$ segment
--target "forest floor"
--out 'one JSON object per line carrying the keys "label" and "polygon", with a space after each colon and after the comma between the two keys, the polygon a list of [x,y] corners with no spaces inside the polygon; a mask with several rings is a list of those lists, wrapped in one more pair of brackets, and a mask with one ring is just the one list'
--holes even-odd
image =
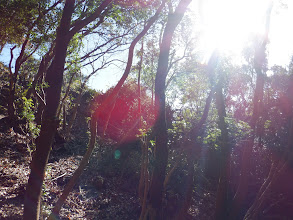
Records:
{"label": "forest floor", "polygon": [[[92,159],[88,167],[83,174],[66,201],[61,210],[60,215],[61,219],[139,219],[140,207],[137,192],[137,181],[125,176],[112,174],[106,175],[98,175],[95,169],[92,169],[97,162]],[[27,150],[28,137],[15,133],[12,129],[3,133],[0,131],[0,219],[22,219],[24,194],[30,170],[29,165],[31,157]],[[70,155],[65,152],[55,152],[53,151],[50,156],[43,188],[42,213],[42,219],[44,219],[49,215],[52,208],[72,174],[78,166],[82,156],[78,155]],[[213,208],[212,199],[207,195],[203,197],[195,199],[194,203],[189,211],[190,219],[209,219],[208,213],[212,213],[209,210]],[[208,200],[210,205],[206,206]]]}

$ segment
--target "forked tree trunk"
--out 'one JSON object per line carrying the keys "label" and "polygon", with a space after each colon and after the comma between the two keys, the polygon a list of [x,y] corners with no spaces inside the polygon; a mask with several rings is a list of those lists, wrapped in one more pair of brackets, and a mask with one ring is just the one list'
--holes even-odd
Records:
{"label": "forked tree trunk", "polygon": [[143,219],[149,219],[154,220],[163,218],[162,213],[162,207],[163,185],[165,177],[166,167],[168,158],[167,139],[167,130],[165,112],[165,91],[166,81],[168,66],[169,56],[172,38],[176,28],[182,19],[185,12],[191,0],[181,0],[174,13],[169,13],[167,23],[164,32],[162,42],[160,46],[160,51],[157,72],[155,82],[155,111],[157,115],[157,119],[154,126],[154,132],[156,148],[155,153],[154,169],[153,170],[149,192],[149,196],[147,204],[147,208]]}
{"label": "forked tree trunk", "polygon": [[70,40],[67,36],[69,31],[71,21],[71,17],[73,13],[75,0],[67,0],[64,7],[62,17],[57,32],[56,40],[55,57],[48,70],[47,75],[47,80],[49,87],[46,94],[46,104],[40,134],[36,141],[36,152],[31,165],[31,171],[25,194],[24,209],[24,213],[23,218],[26,220],[38,220],[40,216],[40,204],[42,187],[47,163],[53,140],[59,122],[56,118],[56,114],[59,104],[61,89],[63,78],[64,67],[67,49]]}

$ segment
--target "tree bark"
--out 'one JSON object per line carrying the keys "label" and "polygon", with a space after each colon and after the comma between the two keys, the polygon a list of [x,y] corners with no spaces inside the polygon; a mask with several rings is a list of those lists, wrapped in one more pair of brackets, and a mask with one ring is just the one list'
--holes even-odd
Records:
{"label": "tree bark", "polygon": [[162,213],[162,207],[163,185],[165,177],[166,167],[168,158],[167,139],[167,129],[165,113],[165,91],[166,81],[168,66],[169,56],[172,38],[176,28],[182,19],[185,12],[191,0],[181,0],[174,13],[170,13],[168,16],[168,20],[164,32],[162,42],[160,46],[160,50],[157,73],[155,80],[155,111],[157,115],[157,119],[155,123],[154,128],[155,143],[156,145],[154,166],[151,183],[149,191],[149,195],[148,199],[146,212],[143,219],[149,219],[154,220],[163,218]]}
{"label": "tree bark", "polygon": [[[26,94],[26,98],[28,99],[31,97],[32,93],[34,93],[38,99],[40,99],[39,98],[36,91],[36,86],[40,78],[44,75],[47,70],[48,66],[53,58],[54,43],[53,43],[50,48],[48,52],[43,56],[39,66],[37,74],[36,74],[32,83],[32,85],[29,89]],[[43,103],[43,100],[42,101]]]}
{"label": "tree bark", "polygon": [[[145,144],[143,140],[140,141],[142,155],[141,156],[141,161],[140,178],[139,182],[138,191],[140,202],[143,210],[144,198],[145,198],[144,191],[146,179],[146,172],[145,172],[147,165],[148,161],[146,160],[147,158],[147,147],[146,142]],[[138,95],[138,115],[139,119],[138,124],[138,129],[141,129],[141,84],[141,74],[143,59],[143,41],[142,39],[140,54],[140,58],[138,70],[138,77],[137,81],[138,85],[137,89]],[[144,139],[144,137],[140,137],[143,139]]]}
{"label": "tree bark", "polygon": [[263,100],[264,88],[266,73],[266,46],[268,42],[268,36],[272,6],[271,4],[267,11],[266,26],[266,32],[260,44],[255,48],[254,61],[254,68],[257,76],[256,81],[256,85],[254,93],[253,104],[253,112],[252,117],[249,124],[252,130],[251,135],[246,143],[243,147],[244,148],[242,155],[241,174],[239,180],[239,184],[233,200],[230,217],[231,220],[239,218],[242,214],[241,209],[245,200],[248,189],[249,175],[251,167],[250,166],[250,158],[252,158],[252,154],[254,145],[254,141],[257,134],[257,130],[263,130],[259,127],[263,126],[260,120],[263,113]]}
{"label": "tree bark", "polygon": [[221,157],[220,164],[220,175],[217,192],[216,198],[216,202],[215,219],[218,220],[227,219],[228,215],[228,205],[229,207],[228,201],[229,179],[230,153],[231,149],[229,144],[228,135],[228,129],[227,124],[225,121],[226,114],[225,107],[225,103],[223,94],[222,89],[223,82],[222,76],[221,75],[218,84],[216,87],[216,106],[218,113],[218,124],[221,131],[220,142]]}
{"label": "tree bark", "polygon": [[76,74],[76,72],[73,72],[70,77],[67,88],[66,89],[65,93],[62,99],[61,99],[59,107],[57,111],[57,118],[59,118],[63,107],[66,104],[64,104],[66,99],[69,95],[70,90],[73,80],[73,79]]}
{"label": "tree bark", "polygon": [[147,193],[149,189],[149,181],[148,162],[148,152],[147,137],[144,137],[144,141],[142,143],[142,156],[141,175],[139,185],[139,194],[141,201],[142,210],[141,211],[140,218],[138,219],[142,220],[144,216],[146,210],[147,198]]}
{"label": "tree bark", "polygon": [[69,139],[70,133],[72,128],[77,115],[77,112],[81,102],[83,92],[83,88],[81,88],[81,90],[76,99],[76,102],[73,108],[72,114],[69,122],[67,128],[66,126],[65,134],[66,135],[64,135],[66,139]]}
{"label": "tree bark", "polygon": [[56,42],[56,47],[54,52],[55,56],[47,72],[47,81],[49,85],[46,94],[46,104],[40,134],[36,141],[36,152],[31,165],[31,171],[26,190],[24,204],[24,213],[23,218],[26,220],[37,220],[40,216],[40,205],[42,186],[45,174],[46,167],[54,136],[59,122],[56,118],[56,114],[59,104],[61,89],[63,78],[64,67],[67,49],[70,39],[68,36],[71,20],[74,9],[75,0],[67,0],[64,7],[62,17],[57,31]]}
{"label": "tree bark", "polygon": [[203,113],[203,114],[200,120],[197,124],[193,126],[191,133],[192,139],[191,137],[192,145],[191,152],[187,152],[188,171],[185,189],[186,189],[183,200],[180,206],[176,219],[180,220],[186,216],[191,203],[193,188],[194,170],[195,158],[198,158],[198,150],[200,147],[198,143],[197,142],[197,137],[200,136],[200,132],[202,129],[207,119],[213,95],[214,95],[214,88],[212,88],[206,100],[205,107]]}

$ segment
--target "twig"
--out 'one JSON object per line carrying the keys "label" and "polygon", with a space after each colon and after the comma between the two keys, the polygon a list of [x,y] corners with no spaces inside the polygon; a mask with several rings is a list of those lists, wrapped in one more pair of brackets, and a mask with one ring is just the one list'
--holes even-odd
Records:
{"label": "twig", "polygon": [[53,179],[50,180],[52,181],[56,180],[66,175],[68,174],[66,173],[63,174]]}

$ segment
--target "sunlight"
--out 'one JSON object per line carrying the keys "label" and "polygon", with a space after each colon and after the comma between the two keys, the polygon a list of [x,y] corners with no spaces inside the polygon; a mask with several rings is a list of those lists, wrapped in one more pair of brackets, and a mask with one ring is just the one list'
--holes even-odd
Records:
{"label": "sunlight", "polygon": [[245,43],[251,34],[255,34],[260,35],[264,34],[265,28],[265,13],[271,1],[267,0],[224,0],[220,1],[214,0],[207,0],[205,1],[201,0],[199,3],[199,8],[202,28],[201,26],[203,41],[203,46],[207,56],[216,48],[223,52],[239,53],[245,45]]}
{"label": "sunlight", "polygon": [[272,66],[276,64],[285,66],[289,64],[292,55],[293,41],[292,42],[293,36],[293,31],[291,27],[293,19],[293,1],[286,1],[286,7],[281,8],[282,6],[277,9],[277,13],[274,13],[271,20],[270,31],[269,37],[270,35],[269,54],[271,59],[268,65]]}

